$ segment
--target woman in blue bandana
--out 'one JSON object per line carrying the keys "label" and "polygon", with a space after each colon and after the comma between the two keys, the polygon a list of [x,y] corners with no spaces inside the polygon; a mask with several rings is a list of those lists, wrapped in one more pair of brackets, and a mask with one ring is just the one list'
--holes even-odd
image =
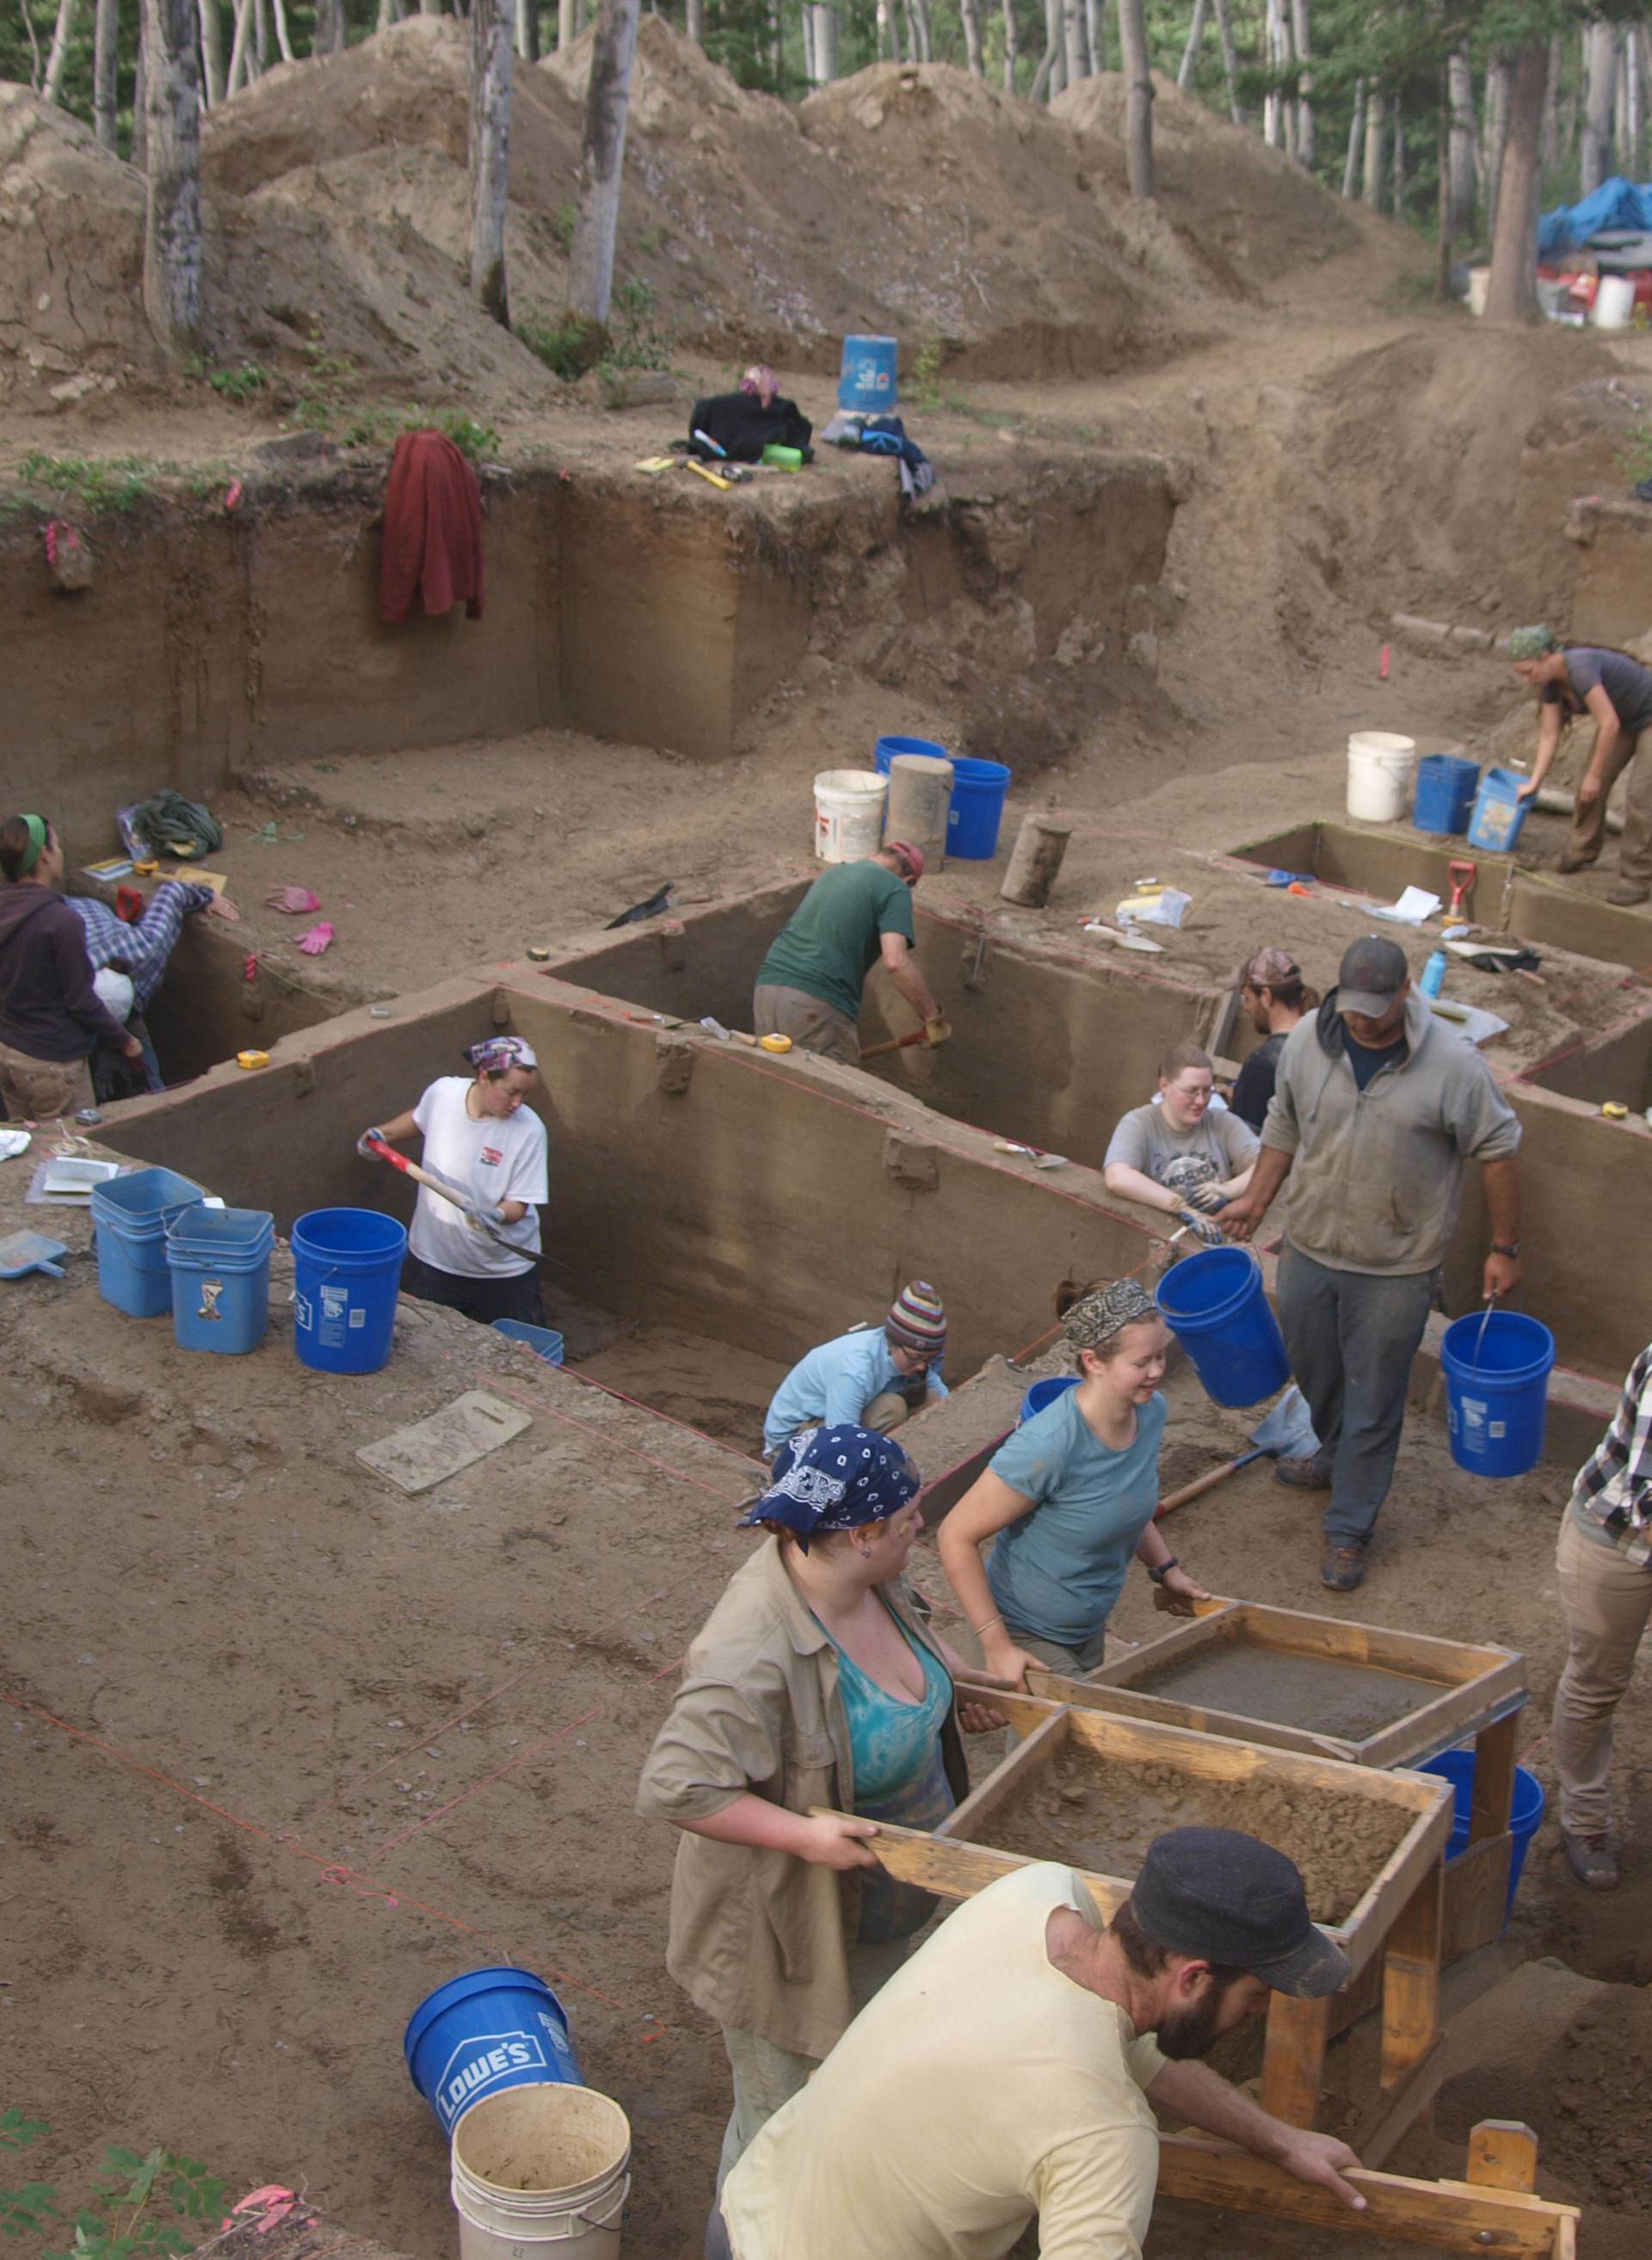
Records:
{"label": "woman in blue bandana", "polygon": [[83,926],[61,893],[66,859],[54,829],[44,817],[31,813],[11,816],[0,824],[0,1113],[35,1121],[60,1118],[95,1104],[89,1059],[97,1044],[107,1041],[134,1063],[141,1064],[141,1045],[98,999]]}
{"label": "woman in blue bandana", "polygon": [[805,1431],[781,1448],[768,1487],[740,1519],[769,1535],[734,1577],[690,1651],[676,1698],[642,1773],[638,1809],[679,1827],[667,1966],[698,2006],[722,2026],[735,2085],[718,2185],[768,2117],[800,2088],[860,2007],[898,1966],[936,1904],[929,1895],[895,1883],[878,1868],[873,1847],[879,1822],[933,1829],[968,1791],[959,1726],[983,1732],[1003,1721],[984,1706],[956,1706],[952,1673],[969,1669],[914,1610],[903,1577],[921,1524],[918,1470],[893,1440],[846,1423]]}

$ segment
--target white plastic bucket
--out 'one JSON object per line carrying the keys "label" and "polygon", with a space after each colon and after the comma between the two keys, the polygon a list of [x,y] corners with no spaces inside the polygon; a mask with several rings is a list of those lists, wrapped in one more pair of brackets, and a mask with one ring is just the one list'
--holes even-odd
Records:
{"label": "white plastic bucket", "polygon": [[863,769],[839,769],[818,774],[814,780],[814,852],[817,859],[828,863],[852,862],[873,855],[880,846],[888,782],[886,776]]}
{"label": "white plastic bucket", "polygon": [[1632,320],[1636,287],[1633,277],[1620,275],[1604,275],[1599,276],[1591,317],[1593,325],[1606,329],[1617,330],[1628,327]]}
{"label": "white plastic bucket", "polygon": [[1490,266],[1470,268],[1468,280],[1468,304],[1470,315],[1481,318],[1485,315],[1491,274]]}
{"label": "white plastic bucket", "polygon": [[631,2137],[626,2114],[611,2099],[583,2086],[548,2082],[505,2090],[486,2098],[464,2113],[454,2128],[451,2153],[453,2199],[459,2217],[461,2260],[619,2260],[623,2212],[629,2194]]}
{"label": "white plastic bucket", "polygon": [[1417,762],[1415,741],[1408,737],[1385,732],[1366,731],[1351,733],[1348,741],[1347,813],[1355,819],[1381,823],[1397,821],[1406,813]]}

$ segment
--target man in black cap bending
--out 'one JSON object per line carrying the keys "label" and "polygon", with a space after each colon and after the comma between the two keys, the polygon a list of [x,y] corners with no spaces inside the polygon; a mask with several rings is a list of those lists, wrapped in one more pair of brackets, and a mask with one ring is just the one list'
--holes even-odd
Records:
{"label": "man in black cap bending", "polygon": [[1427,999],[1413,991],[1404,952],[1391,938],[1372,934],[1352,943],[1341,960],[1338,986],[1286,1038],[1250,1184],[1217,1218],[1234,1239],[1248,1240],[1289,1175],[1291,1198],[1277,1285],[1278,1312],[1292,1370],[1310,1406],[1320,1450],[1311,1459],[1280,1462],[1276,1479],[1302,1488],[1331,1490],[1324,1520],[1323,1584],[1344,1592],[1362,1583],[1370,1537],[1393,1478],[1413,1358],[1440,1291],[1441,1267],[1459,1217],[1465,1158],[1481,1163],[1491,1230],[1482,1282],[1486,1298],[1506,1296],[1520,1284],[1520,1124],[1478,1052],[1432,1013]]}
{"label": "man in black cap bending", "polygon": [[1130,1897],[1105,1927],[1082,1877],[1060,1864],[1035,1863],[999,1879],[959,1908],[858,2014],[809,2084],[769,2121],[728,2178],[706,2237],[709,2260],[1001,2260],[1035,2217],[1042,2260],[1138,2260],[1155,2193],[1159,2147],[1155,2109],[1244,2145],[1362,2209],[1365,2201],[1342,2176],[1359,2163],[1344,2142],[1281,2122],[1198,2061],[1218,2038],[1263,2008],[1272,1990],[1319,1998],[1347,1979],[1347,1957],[1311,1920],[1299,1871],[1284,1855],[1241,1833],[1189,1827],[1154,1841]]}

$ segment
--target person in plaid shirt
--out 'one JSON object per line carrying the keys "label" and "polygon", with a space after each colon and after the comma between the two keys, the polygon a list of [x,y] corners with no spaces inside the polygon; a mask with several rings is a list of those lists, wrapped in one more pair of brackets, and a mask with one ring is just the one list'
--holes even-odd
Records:
{"label": "person in plaid shirt", "polygon": [[1614,1711],[1631,1681],[1640,1643],[1652,1613],[1652,1344],[1630,1369],[1614,1419],[1598,1448],[1579,1472],[1563,1521],[1556,1564],[1570,1642],[1569,1658],[1556,1692],[1551,1734],[1560,1781],[1563,1840],[1570,1868],[1580,1882],[1598,1891],[1617,1888],[1620,1876],[1611,1827],[1609,1777]]}

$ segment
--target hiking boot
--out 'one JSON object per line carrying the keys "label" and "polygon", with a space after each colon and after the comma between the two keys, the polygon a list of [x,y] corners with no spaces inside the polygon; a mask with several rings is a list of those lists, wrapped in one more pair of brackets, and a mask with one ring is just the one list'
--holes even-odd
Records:
{"label": "hiking boot", "polygon": [[1607,893],[1606,899],[1609,904],[1618,906],[1632,906],[1645,903],[1652,894],[1652,888],[1630,881],[1622,881]]}
{"label": "hiking boot", "polygon": [[1333,1470],[1330,1455],[1320,1452],[1306,1457],[1282,1458],[1276,1464],[1274,1480],[1288,1487],[1316,1491],[1330,1489],[1332,1483]]}
{"label": "hiking boot", "polygon": [[1568,848],[1557,856],[1553,867],[1557,874],[1572,874],[1589,867],[1598,860],[1598,853],[1579,853]]}
{"label": "hiking boot", "polygon": [[1329,1590],[1341,1592],[1352,1591],[1362,1584],[1365,1571],[1364,1550],[1356,1545],[1328,1548],[1324,1558],[1321,1573],[1322,1584]]}
{"label": "hiking boot", "polygon": [[1616,1856],[1608,1834],[1584,1835],[1563,1828],[1562,1837],[1567,1860],[1574,1877],[1584,1885],[1598,1892],[1617,1889],[1620,1879]]}

